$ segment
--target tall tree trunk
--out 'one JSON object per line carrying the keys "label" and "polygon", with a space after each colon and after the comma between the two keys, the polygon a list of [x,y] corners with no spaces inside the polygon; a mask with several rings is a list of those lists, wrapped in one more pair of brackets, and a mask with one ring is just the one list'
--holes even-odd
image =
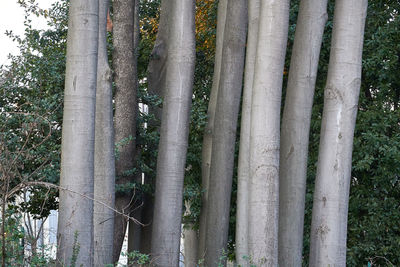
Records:
{"label": "tall tree trunk", "polygon": [[[198,265],[198,233],[197,229],[194,228],[194,224],[191,222],[187,223],[186,223],[183,229],[184,249],[184,263],[185,267],[197,267]],[[190,201],[185,201],[185,216],[186,216],[190,215],[191,211],[190,210]]]}
{"label": "tall tree trunk", "polygon": [[151,252],[151,247],[152,225],[153,220],[154,202],[153,195],[146,193],[143,198],[143,206],[140,219],[144,226],[141,227],[140,234],[140,240],[139,251],[142,253],[146,254],[150,254]]}
{"label": "tall tree trunk", "polygon": [[279,175],[280,173],[279,210],[279,266],[301,266],[302,259],[303,232],[308,153],[309,133],[315,84],[318,68],[319,56],[325,24],[327,20],[327,0],[302,0],[300,4],[293,49],[292,53],[289,76],[281,128],[281,150]]}
{"label": "tall tree trunk", "polygon": [[220,73],[219,85],[215,115],[214,130],[212,145],[211,163],[208,193],[208,203],[206,223],[206,241],[205,266],[217,266],[221,257],[226,250],[228,235],[231,192],[237,123],[241,93],[244,64],[245,50],[247,27],[247,1],[239,0],[228,0],[223,41],[222,59]]}
{"label": "tall tree trunk", "polygon": [[335,7],[331,50],[327,81],[325,90],[318,163],[313,205],[311,233],[310,266],[346,266],[346,252],[347,218],[351,172],[353,138],[361,79],[363,37],[367,6],[367,0],[337,0]]}
{"label": "tall tree trunk", "polygon": [[[113,5],[114,16],[113,17],[113,63],[115,75],[115,141],[118,150],[116,162],[116,184],[134,183],[136,175],[132,171],[136,166],[136,151],[135,147],[137,108],[137,62],[135,52],[134,36],[135,16],[135,0],[114,0]],[[114,249],[113,256],[114,262],[118,261],[127,226],[127,219],[120,215],[116,215],[114,222]],[[132,199],[134,197],[132,191],[127,192],[117,192],[116,195],[115,205],[116,209],[121,211],[128,215],[130,214]]]}
{"label": "tall tree trunk", "polygon": [[[128,224],[128,236],[127,253],[131,253],[135,251],[141,251],[140,244],[141,246],[141,235],[142,225],[138,224],[131,220],[130,220]],[[134,218],[140,222],[142,221],[142,217],[141,215],[142,209],[140,208],[136,208],[131,212],[130,216]],[[134,259],[128,257],[128,266],[139,266],[139,264],[136,264]]]}
{"label": "tall tree trunk", "polygon": [[204,133],[202,147],[202,187],[203,191],[202,198],[202,206],[199,221],[199,234],[198,257],[203,260],[206,250],[205,246],[206,234],[206,219],[208,207],[208,197],[209,181],[211,161],[214,126],[215,111],[216,109],[219,84],[222,58],[222,53],[226,15],[228,0],[220,0],[218,4],[216,37],[216,48],[214,66],[213,81],[210,96],[207,115],[208,118]]}
{"label": "tall tree trunk", "polygon": [[278,1],[267,0],[261,2],[259,32],[253,86],[251,121],[250,152],[250,169],[249,198],[249,255],[257,266],[278,266],[278,223],[279,201],[279,157],[280,135],[280,115],[282,82],[284,62],[287,42],[289,11],[289,0]]}
{"label": "tall tree trunk", "polygon": [[94,266],[102,266],[113,263],[113,256],[114,212],[109,207],[114,207],[115,199],[115,169],[114,146],[114,138],[112,92],[112,81],[111,70],[108,64],[107,45],[106,31],[109,0],[99,1],[99,34],[98,55],[97,78],[96,103],[95,143],[95,162],[94,193],[95,199],[103,203],[94,202],[94,216],[93,220],[94,228]]}
{"label": "tall tree trunk", "polygon": [[[149,94],[162,98],[165,90],[165,81],[167,52],[167,45],[169,12],[170,6],[168,2],[162,0],[161,5],[160,20],[158,28],[157,37],[150,57],[150,61],[148,67],[148,88]],[[154,208],[154,200],[153,195],[149,193],[145,193],[143,197],[143,206],[141,216],[142,223],[145,224],[141,229],[140,251],[141,253],[150,254],[151,252],[152,227]],[[161,109],[156,106],[149,106],[149,113],[154,114],[154,120],[152,120],[148,123],[148,127],[154,129],[159,132],[161,117]],[[147,175],[145,177],[145,184],[150,184],[155,185],[155,177]],[[152,144],[147,149],[156,151],[157,147]]]}
{"label": "tall tree trunk", "polygon": [[[140,251],[141,230],[142,226],[130,220],[128,230],[128,252],[136,251]],[[134,58],[134,65],[137,70],[137,63],[139,44],[140,37],[139,24],[139,0],[134,0],[134,16],[133,36]],[[130,216],[141,222],[142,218],[141,213],[142,213],[143,203],[142,196],[142,192],[140,192],[141,198],[136,198],[137,200],[136,204],[131,212]],[[142,173],[138,172],[135,179],[138,183],[142,183]],[[137,107],[137,115],[139,107],[138,103],[136,103]],[[141,153],[141,151],[137,151],[137,154]],[[136,84],[138,81],[136,77]]]}
{"label": "tall tree trunk", "polygon": [[236,226],[236,234],[235,238],[236,248],[236,260],[237,264],[243,267],[249,266],[249,262],[248,257],[249,253],[248,248],[248,185],[250,177],[250,138],[251,116],[251,111],[252,93],[256,55],[260,9],[260,0],[253,0],[248,2],[248,22],[249,20],[248,30],[246,56],[244,79],[244,84],[242,104],[240,142],[238,168],[237,203]]}
{"label": "tall tree trunk", "polygon": [[93,266],[93,201],[82,196],[93,197],[94,183],[94,148],[95,126],[95,109],[96,87],[97,67],[99,8],[98,1],[92,0],[72,0],[70,5],[67,44],[67,55],[62,136],[62,150],[60,186],[68,190],[60,190],[58,230],[58,240],[57,259],[60,264],[69,265],[74,252],[74,236],[78,235],[75,244],[80,246],[76,262],[77,266]]}
{"label": "tall tree trunk", "polygon": [[155,266],[178,266],[179,260],[179,249],[181,226],[184,171],[186,159],[189,125],[190,110],[194,75],[195,51],[195,28],[194,23],[195,1],[183,0],[168,1],[171,6],[169,11],[167,55],[164,98],[162,114],[161,131],[157,162],[157,170],[154,215],[152,239],[152,255]]}

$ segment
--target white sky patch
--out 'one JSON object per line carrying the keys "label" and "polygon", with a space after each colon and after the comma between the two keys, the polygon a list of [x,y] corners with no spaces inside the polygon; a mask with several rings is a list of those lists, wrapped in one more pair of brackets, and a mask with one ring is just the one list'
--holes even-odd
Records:
{"label": "white sky patch", "polygon": [[[13,41],[5,35],[6,30],[11,31],[18,35],[23,36],[25,27],[24,26],[24,10],[17,2],[17,0],[0,0],[0,65],[9,63],[6,55],[10,54],[17,55],[19,50],[18,51],[17,43]],[[42,18],[38,18],[34,15],[31,15],[32,23],[33,28],[40,29],[46,29],[47,25],[46,20]],[[48,9],[56,0],[36,0],[40,7],[44,9]]]}

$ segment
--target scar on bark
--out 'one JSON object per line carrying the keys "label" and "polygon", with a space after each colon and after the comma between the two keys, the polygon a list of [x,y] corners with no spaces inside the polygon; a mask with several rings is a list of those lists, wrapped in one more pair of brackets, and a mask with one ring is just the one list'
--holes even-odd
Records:
{"label": "scar on bark", "polygon": [[76,88],[77,76],[74,76],[73,83],[73,90],[76,91]]}
{"label": "scar on bark", "polygon": [[328,226],[324,224],[321,224],[316,230],[316,234],[320,236],[323,241],[325,240],[326,235],[330,230]]}
{"label": "scar on bark", "polygon": [[292,145],[290,148],[290,149],[287,155],[286,154],[286,159],[287,159],[293,154],[294,150],[294,146]]}
{"label": "scar on bark", "polygon": [[343,103],[343,97],[340,91],[335,87],[331,85],[328,85],[325,90],[325,97],[326,99],[330,99],[334,100],[334,99],[341,103]]}

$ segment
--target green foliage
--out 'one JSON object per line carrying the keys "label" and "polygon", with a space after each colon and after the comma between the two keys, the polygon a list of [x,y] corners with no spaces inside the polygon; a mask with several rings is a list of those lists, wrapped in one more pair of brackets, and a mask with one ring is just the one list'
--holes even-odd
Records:
{"label": "green foliage", "polygon": [[[29,238],[22,224],[22,219],[21,214],[16,212],[17,211],[11,208],[6,210],[5,231],[5,248],[6,254],[2,256],[3,242],[2,233],[0,233],[0,259],[5,259],[6,266],[29,266],[36,267],[49,266],[52,261],[46,254],[42,254],[40,251],[48,249],[46,247],[38,247],[35,252],[32,247],[32,244],[28,243]],[[27,254],[27,249],[31,251]],[[0,219],[0,225],[3,223]]]}
{"label": "green foliage", "polygon": [[80,250],[80,244],[78,243],[78,239],[79,233],[76,231],[74,234],[74,238],[72,252],[73,250],[72,255],[70,263],[70,267],[75,267]]}
{"label": "green foliage", "polygon": [[[0,72],[1,81],[0,94],[0,105],[1,109],[0,116],[1,133],[0,142],[10,155],[8,159],[4,157],[0,159],[3,166],[7,165],[13,168],[13,173],[8,178],[14,186],[18,183],[37,180],[57,183],[59,178],[62,109],[65,63],[67,12],[67,1],[56,2],[49,11],[40,9],[34,1],[21,1],[20,3],[25,9],[25,32],[23,36],[18,36],[11,32],[7,32],[8,36],[18,43],[20,55],[9,56],[11,63],[7,66],[2,66]],[[47,190],[39,188],[32,188],[31,192],[30,201],[20,206],[21,211],[29,211],[38,218],[46,217],[51,209],[57,208],[57,192],[53,190]],[[34,29],[31,25],[31,15],[46,17],[50,28],[46,31]]]}
{"label": "green foliage", "polygon": [[348,238],[348,266],[357,266],[368,261],[372,262],[376,265],[389,266],[400,266],[400,207],[400,167],[398,163],[400,159],[400,113],[399,109],[400,79],[398,72],[400,65],[400,38],[398,31],[400,24],[399,12],[400,6],[399,1],[370,1],[369,5],[364,47],[363,74],[359,108],[354,143],[352,181],[349,209]]}

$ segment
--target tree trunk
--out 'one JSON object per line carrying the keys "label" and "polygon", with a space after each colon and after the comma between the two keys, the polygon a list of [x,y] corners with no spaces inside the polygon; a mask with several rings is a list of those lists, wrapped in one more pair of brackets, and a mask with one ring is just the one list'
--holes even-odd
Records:
{"label": "tree trunk", "polygon": [[256,266],[278,266],[278,223],[279,201],[279,174],[280,116],[282,82],[284,62],[287,42],[289,11],[289,0],[278,1],[267,0],[261,2],[259,32],[253,86],[251,122],[250,151],[250,169],[249,198],[249,255]]}
{"label": "tree trunk", "polygon": [[210,96],[207,115],[208,118],[204,133],[202,147],[202,187],[203,191],[202,198],[202,206],[199,221],[199,234],[198,257],[203,260],[206,250],[205,246],[206,234],[206,219],[208,207],[208,195],[212,148],[213,134],[215,113],[217,102],[222,56],[223,41],[226,17],[227,4],[228,0],[220,0],[218,4],[216,39],[216,48],[214,66],[213,81]]}
{"label": "tree trunk", "polygon": [[95,199],[103,203],[94,202],[94,266],[102,266],[113,263],[113,257],[114,211],[109,208],[114,207],[115,197],[115,169],[114,146],[113,110],[112,99],[112,83],[111,70],[108,65],[107,46],[106,32],[107,18],[107,13],[109,4],[109,0],[99,1],[99,36],[98,55],[97,78],[96,103],[95,145],[95,162],[94,193]]}
{"label": "tree trunk", "polygon": [[[141,231],[142,227],[141,225],[134,222],[134,221],[130,220],[128,224],[128,242],[127,253],[131,253],[135,251],[139,251],[140,253],[141,235]],[[136,208],[135,210],[131,212],[130,216],[141,222],[142,221],[141,214],[142,210],[140,208]],[[136,263],[134,259],[128,257],[128,266],[140,266],[140,265]]]}
{"label": "tree trunk", "polygon": [[[168,2],[162,0],[161,5],[160,20],[158,28],[157,37],[150,57],[150,61],[148,67],[148,88],[149,94],[162,98],[165,86],[166,63],[167,57],[167,45],[169,12],[170,6]],[[143,197],[143,206],[141,216],[142,223],[145,224],[141,229],[140,248],[140,253],[150,254],[151,252],[152,226],[154,209],[154,199],[152,193],[145,193]],[[149,106],[149,113],[154,114],[154,120],[149,121],[148,126],[158,132],[160,127],[161,117],[161,109],[156,106]],[[155,177],[147,175],[145,177],[145,184],[151,184],[155,187]],[[147,148],[150,150],[157,150],[157,146],[152,144]]]}
{"label": "tree trunk", "polygon": [[228,237],[229,219],[231,193],[234,159],[237,122],[240,102],[245,52],[247,25],[247,1],[239,0],[229,0],[227,5],[226,22],[224,31],[222,57],[216,109],[215,113],[214,132],[212,144],[212,150],[211,163],[208,193],[208,206],[207,210],[205,266],[217,266],[226,249]]}
{"label": "tree trunk", "polygon": [[[93,266],[93,201],[82,196],[93,197],[94,183],[94,148],[95,126],[95,108],[97,65],[99,9],[98,1],[92,0],[73,0],[70,5],[67,44],[67,55],[62,136],[62,150],[60,186],[68,190],[60,190],[59,205],[58,238],[57,260],[59,265],[69,265],[73,255],[77,256],[76,265]],[[74,251],[74,238],[77,234],[76,244],[79,248],[78,256]]]}
{"label": "tree trunk", "polygon": [[[198,231],[194,228],[194,224],[191,222],[187,223],[186,223],[183,229],[184,249],[184,263],[185,267],[197,267],[198,265]],[[185,201],[185,216],[189,216],[191,212],[190,209],[190,201]]]}
{"label": "tree trunk", "polygon": [[[140,251],[141,230],[142,226],[130,220],[128,230],[128,253],[134,251]],[[139,43],[140,38],[139,25],[139,0],[134,0],[134,16],[133,14],[134,19],[133,36],[134,57],[134,65],[137,70],[137,62]],[[140,199],[136,197],[136,201],[135,205],[132,210],[130,216],[141,222],[142,218],[141,214],[143,207],[142,192],[140,192]],[[135,179],[137,183],[142,183],[142,174],[140,171],[135,174],[136,178]],[[138,112],[139,106],[137,106],[137,114]],[[137,154],[141,153],[141,151],[137,151]],[[136,83],[138,82],[136,79]],[[135,104],[138,105],[138,103]]]}
{"label": "tree trunk", "polygon": [[302,0],[300,4],[290,68],[285,104],[282,121],[281,130],[280,178],[279,205],[279,266],[301,266],[302,258],[303,232],[308,152],[309,133],[315,84],[318,68],[319,56],[325,24],[327,20],[327,0]]}
{"label": "tree trunk", "polygon": [[155,266],[163,266],[167,267],[178,266],[179,260],[179,248],[181,227],[184,170],[185,166],[188,140],[190,110],[194,75],[195,51],[195,31],[194,20],[195,2],[186,0],[168,1],[170,6],[169,13],[167,51],[164,98],[162,114],[161,132],[158,152],[156,185],[152,242],[152,255]]}
{"label": "tree trunk", "polygon": [[361,79],[363,37],[367,6],[367,0],[336,0],[331,50],[327,82],[325,90],[318,163],[313,205],[311,233],[310,266],[346,266],[346,252],[347,218],[351,172],[353,138]]}
{"label": "tree trunk", "polygon": [[260,2],[259,0],[248,1],[248,15],[249,19],[245,67],[243,97],[242,104],[240,142],[238,166],[237,204],[236,225],[236,234],[235,238],[236,248],[236,260],[237,264],[243,267],[249,266],[249,262],[248,258],[249,254],[248,247],[248,185],[250,177],[250,138],[251,116],[251,103],[256,55],[256,49],[258,34]]}
{"label": "tree trunk", "polygon": [[[137,102],[137,68],[136,49],[134,41],[135,23],[135,0],[114,0],[113,5],[114,16],[113,17],[113,63],[115,75],[115,142],[118,150],[116,162],[116,183],[121,184],[134,183],[137,177],[133,171],[136,166],[135,162],[136,156],[135,140],[136,134]],[[127,221],[122,215],[116,215],[114,221],[115,225],[114,236],[114,249],[113,256],[114,262],[118,261],[127,226]],[[128,215],[130,214],[133,193],[131,189],[127,192],[117,192],[116,195],[115,205],[116,209]]]}

